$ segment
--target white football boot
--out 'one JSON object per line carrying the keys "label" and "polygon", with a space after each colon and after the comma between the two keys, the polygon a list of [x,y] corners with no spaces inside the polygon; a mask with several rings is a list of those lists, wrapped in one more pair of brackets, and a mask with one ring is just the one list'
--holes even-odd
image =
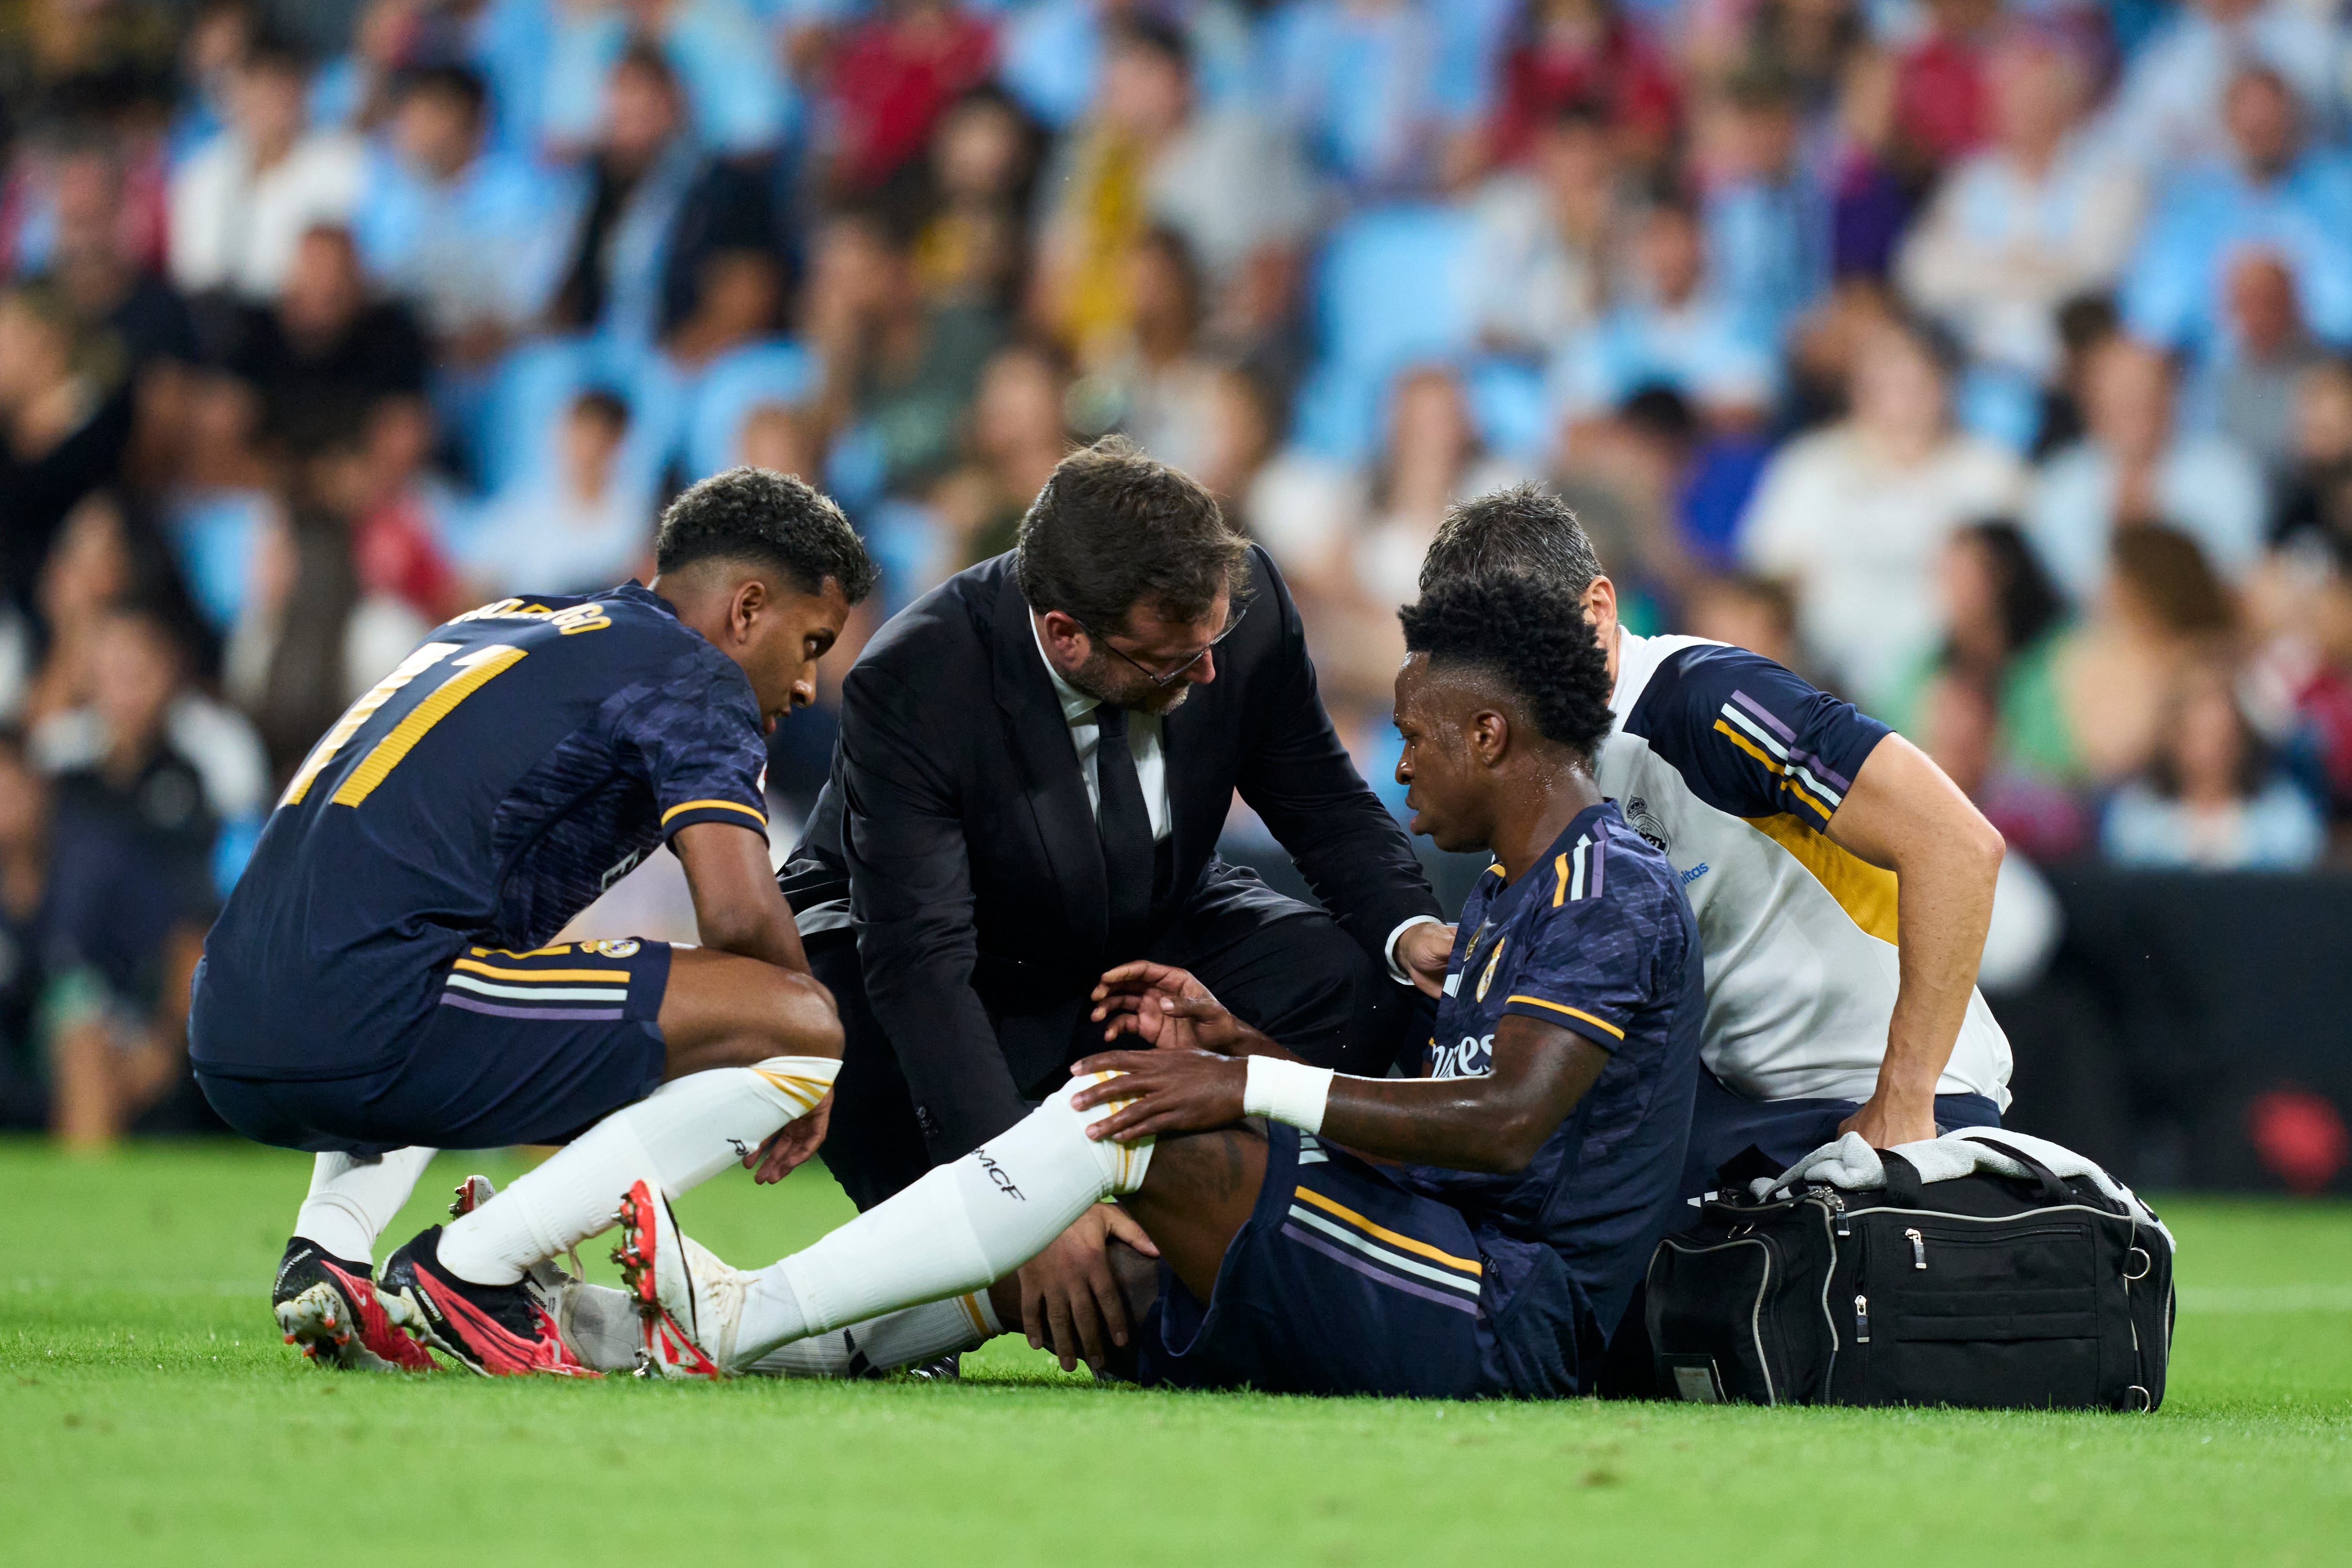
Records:
{"label": "white football boot", "polygon": [[666,1378],[717,1380],[734,1375],[733,1357],[751,1276],[734,1268],[679,1231],[667,1199],[640,1180],[620,1204],[621,1238],[612,1253],[644,1321],[644,1341],[639,1358],[641,1374]]}

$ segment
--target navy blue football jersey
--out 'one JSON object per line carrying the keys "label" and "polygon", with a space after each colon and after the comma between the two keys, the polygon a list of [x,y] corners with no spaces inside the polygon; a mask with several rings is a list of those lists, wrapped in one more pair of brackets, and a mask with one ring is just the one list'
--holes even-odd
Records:
{"label": "navy blue football jersey", "polygon": [[1482,1077],[1491,1071],[1494,1036],[1505,1016],[1518,1015],[1579,1033],[1611,1054],[1601,1074],[1522,1173],[1494,1175],[1414,1165],[1402,1171],[1405,1184],[1462,1209],[1481,1238],[1489,1312],[1500,1318],[1518,1279],[1536,1273],[1536,1247],[1556,1253],[1590,1303],[1600,1333],[1612,1332],[1649,1255],[1673,1212],[1692,1117],[1705,1005],[1701,951],[1695,919],[1667,858],[1628,826],[1612,801],[1581,811],[1533,868],[1507,886],[1496,866],[1479,879],[1463,910],[1427,1064],[1433,1078]]}
{"label": "navy blue football jersey", "polygon": [[540,946],[667,837],[696,822],[723,821],[764,833],[765,722],[740,667],[678,619],[662,598],[634,583],[591,597],[497,601],[445,625],[341,718],[294,776],[208,939],[192,1019],[192,1058],[211,1070],[251,1078],[351,1077],[395,1063],[436,1002],[437,974],[469,943],[524,952]]}

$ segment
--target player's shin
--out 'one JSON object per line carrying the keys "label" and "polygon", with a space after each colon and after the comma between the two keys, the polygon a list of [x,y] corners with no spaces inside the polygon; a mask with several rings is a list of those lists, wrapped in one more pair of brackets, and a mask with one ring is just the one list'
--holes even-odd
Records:
{"label": "player's shin", "polygon": [[530,1266],[596,1235],[614,1224],[616,1197],[641,1179],[673,1197],[702,1183],[815,1107],[830,1088],[840,1063],[831,1058],[772,1058],[753,1067],[698,1072],[665,1084],[647,1099],[614,1113],[484,1205],[451,1223],[439,1243],[439,1264],[466,1280],[485,1285],[514,1284]]}
{"label": "player's shin", "polygon": [[735,1340],[737,1368],[754,1363],[778,1345],[913,1306],[980,1290],[1030,1260],[1097,1202],[1139,1189],[1148,1170],[1152,1145],[1092,1141],[1085,1130],[1113,1108],[1076,1110],[1069,1102],[1084,1080],[1061,1090],[1022,1121],[965,1157],[930,1172],[908,1188],[807,1248],[751,1277]]}
{"label": "player's shin", "polygon": [[415,1184],[436,1152],[425,1146],[391,1150],[375,1159],[363,1161],[343,1152],[318,1153],[309,1193],[299,1212],[292,1234],[346,1263],[367,1267],[373,1265],[374,1243],[411,1195]]}

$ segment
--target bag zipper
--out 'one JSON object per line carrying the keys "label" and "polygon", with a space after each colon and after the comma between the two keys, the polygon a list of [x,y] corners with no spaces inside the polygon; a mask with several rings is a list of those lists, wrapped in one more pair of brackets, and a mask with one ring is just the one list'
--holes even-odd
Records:
{"label": "bag zipper", "polygon": [[1870,1342],[1871,1338],[1868,1303],[1866,1295],[1858,1293],[1854,1296],[1855,1342],[1859,1344]]}
{"label": "bag zipper", "polygon": [[1927,1265],[1923,1234],[1918,1228],[1911,1227],[1905,1230],[1903,1234],[1911,1244],[1914,1259],[1914,1268],[1917,1270],[1927,1270]]}

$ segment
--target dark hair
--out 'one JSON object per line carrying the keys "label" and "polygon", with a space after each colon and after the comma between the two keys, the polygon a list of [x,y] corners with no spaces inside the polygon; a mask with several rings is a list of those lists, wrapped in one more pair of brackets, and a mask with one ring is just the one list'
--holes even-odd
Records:
{"label": "dark hair", "polygon": [[614,391],[600,386],[591,386],[578,393],[571,401],[568,412],[574,416],[584,415],[598,420],[617,431],[625,431],[631,422],[631,412],[627,402]]}
{"label": "dark hair", "polygon": [[1442,584],[1501,577],[1525,579],[1571,603],[1580,602],[1593,580],[1602,574],[1602,566],[1572,509],[1534,484],[1520,484],[1460,502],[1450,508],[1425,557],[1418,584],[1424,598]]}
{"label": "dark hair", "polygon": [[1149,600],[1173,619],[1201,619],[1222,592],[1238,605],[1247,586],[1242,567],[1248,542],[1227,524],[1215,500],[1196,480],[1150,458],[1127,437],[1114,434],[1064,458],[1021,521],[1017,548],[1017,574],[1023,595],[1034,612],[1059,610],[1102,634],[1119,629],[1136,605]]}
{"label": "dark hair", "polygon": [[2111,574],[2116,584],[2130,588],[2167,629],[2187,636],[2225,634],[2232,628],[2236,617],[2228,590],[2214,573],[2198,541],[2180,531],[2159,523],[2129,524],[2116,529],[2111,542]]}
{"label": "dark hair", "polygon": [[249,40],[240,63],[240,69],[307,79],[311,72],[311,59],[301,45],[290,37],[274,30],[257,32]]}
{"label": "dark hair", "polygon": [[1421,601],[1400,611],[1408,652],[1427,655],[1431,669],[1473,669],[1509,689],[1545,738],[1589,760],[1609,733],[1612,723],[1607,657],[1578,602],[1528,578],[1491,575],[1448,581],[1424,590]]}
{"label": "dark hair", "polygon": [[[2277,767],[2276,752],[2250,719],[2236,689],[2233,666],[2222,650],[2210,646],[2184,669],[2165,699],[2164,727],[2168,739],[2179,735],[2179,719],[2193,681],[2218,681],[2228,700],[2239,744],[2239,759],[2232,784],[2240,797],[2250,799],[2261,794]],[[2179,799],[2184,784],[2172,747],[2159,746],[2144,771],[2148,785],[2164,799]]]}
{"label": "dark hair", "polygon": [[608,79],[625,71],[636,71],[656,78],[664,89],[682,110],[684,103],[684,92],[675,69],[658,42],[640,34],[633,37],[609,70]]}
{"label": "dark hair", "polygon": [[1181,28],[1156,16],[1147,15],[1129,18],[1116,27],[1113,34],[1115,46],[1154,53],[1189,76],[1192,67],[1192,52],[1190,41]]}
{"label": "dark hair", "polygon": [[2011,520],[1996,517],[1964,527],[1960,535],[1984,550],[1996,587],[1996,610],[2001,628],[2004,654],[2011,657],[2032,646],[2064,617],[2067,603],[2019,525]]}
{"label": "dark hair", "polygon": [[706,560],[736,560],[755,563],[784,572],[802,593],[819,594],[827,579],[837,582],[849,604],[860,603],[873,589],[879,572],[844,513],[833,500],[798,479],[763,469],[739,466],[701,480],[680,494],[664,512],[656,537],[656,571],[667,574]]}
{"label": "dark hair", "polygon": [[469,67],[450,62],[407,67],[399,74],[397,92],[403,101],[420,95],[446,98],[458,102],[477,124],[486,117],[489,91],[484,75]]}

